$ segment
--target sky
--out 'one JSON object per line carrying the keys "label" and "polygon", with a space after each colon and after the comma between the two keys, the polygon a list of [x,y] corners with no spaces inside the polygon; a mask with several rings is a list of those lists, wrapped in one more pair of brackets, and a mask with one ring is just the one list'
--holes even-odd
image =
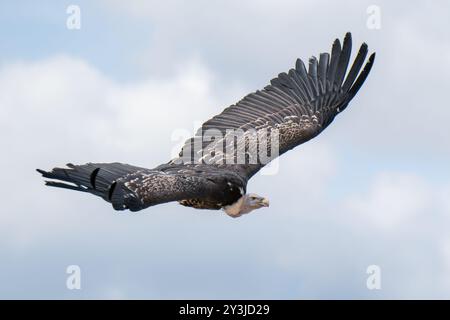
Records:
{"label": "sky", "polygon": [[[0,1],[0,146],[3,151],[0,160],[2,205],[0,211],[0,299],[320,299],[450,299],[450,137],[448,97],[450,6],[449,2],[389,1],[180,1],[23,1]],[[49,169],[66,163],[121,162],[152,168],[173,158],[183,141],[203,122],[248,93],[264,87],[272,77],[292,67],[297,57],[304,59],[329,50],[334,39],[342,37],[351,30],[355,49],[364,41],[378,57],[368,79],[350,105],[320,136],[282,156],[276,174],[258,174],[250,181],[247,190],[270,198],[271,206],[233,220],[221,211],[196,210],[173,203],[152,207],[137,213],[118,213],[100,199],[84,194],[45,187],[35,168]],[[73,16],[66,10],[75,4],[80,11],[80,29],[69,29],[66,21]],[[78,266],[80,289],[68,288],[68,266]],[[378,280],[376,288],[367,284],[374,275]],[[375,267],[377,274],[367,273]]]}

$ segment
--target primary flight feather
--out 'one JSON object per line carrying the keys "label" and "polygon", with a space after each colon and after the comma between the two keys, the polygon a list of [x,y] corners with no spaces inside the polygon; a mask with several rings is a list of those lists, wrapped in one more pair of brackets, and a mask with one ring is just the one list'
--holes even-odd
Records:
{"label": "primary flight feather", "polygon": [[46,181],[46,185],[91,193],[111,203],[114,209],[138,211],[157,204],[176,201],[183,205],[201,209],[223,209],[230,217],[237,217],[269,204],[267,199],[254,194],[247,194],[247,182],[253,175],[274,158],[318,135],[333,121],[336,115],[344,110],[361,87],[371,70],[375,57],[374,52],[363,67],[368,51],[367,44],[362,44],[349,70],[352,41],[351,34],[347,32],[342,45],[337,38],[333,43],[331,54],[323,53],[317,58],[310,58],[307,68],[301,59],[297,59],[295,67],[286,73],[281,73],[262,90],[249,94],[237,103],[223,110],[220,114],[205,122],[193,137],[186,141],[178,157],[153,169],[148,169],[120,163],[90,163],[82,165],[67,164],[67,168],[55,168],[49,172],[38,169],[42,176],[52,180]]}

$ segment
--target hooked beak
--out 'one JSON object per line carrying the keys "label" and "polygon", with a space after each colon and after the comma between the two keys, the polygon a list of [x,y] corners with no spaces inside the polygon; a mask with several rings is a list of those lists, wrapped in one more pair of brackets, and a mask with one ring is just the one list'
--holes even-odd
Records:
{"label": "hooked beak", "polygon": [[261,204],[265,207],[269,207],[269,200],[267,198],[263,198],[261,202]]}

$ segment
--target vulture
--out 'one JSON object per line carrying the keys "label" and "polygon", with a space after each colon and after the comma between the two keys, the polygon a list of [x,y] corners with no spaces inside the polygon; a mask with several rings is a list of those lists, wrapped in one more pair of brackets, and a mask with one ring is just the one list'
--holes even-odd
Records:
{"label": "vulture", "polygon": [[281,154],[315,137],[328,127],[335,117],[347,107],[365,81],[374,63],[375,53],[371,54],[365,64],[368,48],[365,42],[361,45],[348,71],[352,47],[351,33],[347,33],[342,43],[336,38],[329,53],[321,53],[318,60],[315,56],[310,58],[307,65],[298,58],[294,67],[287,72],[281,73],[263,89],[249,94],[217,115],[203,123],[194,136],[186,141],[178,156],[166,163],[151,169],[120,163],[90,163],[79,165],[67,164],[65,168],[55,168],[50,171],[36,169],[46,180],[45,185],[89,193],[104,199],[116,210],[138,211],[154,205],[175,201],[182,205],[199,209],[223,210],[227,215],[235,218],[262,207],[269,207],[269,202],[266,198],[247,192],[247,183],[262,167]]}

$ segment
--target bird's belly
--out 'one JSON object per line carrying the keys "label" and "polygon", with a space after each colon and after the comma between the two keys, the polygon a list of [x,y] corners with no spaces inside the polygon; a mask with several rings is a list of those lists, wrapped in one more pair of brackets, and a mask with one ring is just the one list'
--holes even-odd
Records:
{"label": "bird's belly", "polygon": [[187,199],[179,201],[180,204],[184,206],[191,207],[198,209],[203,209],[218,210],[222,208],[222,206],[220,202],[202,199]]}
{"label": "bird's belly", "polygon": [[243,187],[239,185],[234,184],[230,182],[226,182],[220,190],[213,193],[215,194],[210,194],[204,198],[199,198],[185,199],[178,202],[182,205],[192,207],[199,209],[207,209],[218,210],[226,206],[228,206],[236,202],[245,192]]}

